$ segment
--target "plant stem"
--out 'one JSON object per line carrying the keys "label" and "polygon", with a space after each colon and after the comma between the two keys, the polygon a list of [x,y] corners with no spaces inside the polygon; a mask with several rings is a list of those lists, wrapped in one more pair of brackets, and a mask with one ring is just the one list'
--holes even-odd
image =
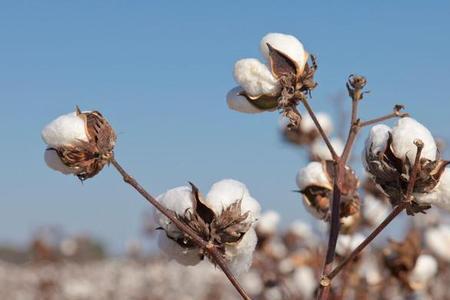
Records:
{"label": "plant stem", "polygon": [[339,157],[336,153],[335,150],[330,141],[319,122],[306,97],[304,97],[301,101],[305,107],[312,119],[322,138],[326,144],[332,156],[333,160],[337,161]]}
{"label": "plant stem", "polygon": [[372,125],[394,118],[399,117],[403,117],[408,116],[408,113],[401,113],[400,110],[401,106],[397,106],[394,108],[394,112],[391,113],[381,117],[359,123],[359,127],[363,127]]}
{"label": "plant stem", "polygon": [[194,231],[188,226],[177,219],[174,214],[163,206],[152,196],[132,177],[131,177],[113,157],[110,162],[122,176],[124,181],[130,185],[146,199],[151,204],[163,214],[172,222],[177,226],[177,228],[190,238],[202,249],[208,252],[215,262],[219,266],[242,297],[244,300],[252,300],[247,294],[229,269],[224,259],[215,246],[205,241]]}

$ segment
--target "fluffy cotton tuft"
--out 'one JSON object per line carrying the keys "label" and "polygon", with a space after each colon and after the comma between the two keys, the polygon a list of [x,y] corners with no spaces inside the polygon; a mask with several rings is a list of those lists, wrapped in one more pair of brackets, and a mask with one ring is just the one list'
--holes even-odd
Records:
{"label": "fluffy cotton tuft", "polygon": [[263,291],[264,287],[264,283],[261,277],[258,272],[254,270],[250,270],[249,272],[242,275],[240,279],[240,281],[243,287],[250,295],[254,295],[254,296],[258,295]]}
{"label": "fluffy cotton tuft", "polygon": [[236,62],[234,69],[234,76],[236,81],[246,92],[248,96],[253,97],[258,97],[262,95],[276,95],[280,90],[280,85],[278,81],[274,77],[265,64],[262,63],[256,59],[250,58],[242,59]]}
{"label": "fluffy cotton tuft", "polygon": [[339,235],[336,247],[336,253],[342,256],[343,256],[349,253],[359,246],[365,239],[365,236],[360,233],[356,233],[352,235]]}
{"label": "fluffy cotton tuft", "polygon": [[[316,158],[322,160],[332,160],[332,156],[326,144],[322,139],[317,139],[311,146],[311,154]],[[330,142],[333,147],[338,155],[339,155],[343,152],[344,148],[344,143],[338,138],[333,138],[329,140],[331,141]]]}
{"label": "fluffy cotton tuft", "polygon": [[[316,112],[316,117],[319,123],[324,131],[327,135],[331,134],[333,130],[333,124],[330,116],[326,113],[322,112],[318,112],[317,114]],[[309,114],[305,114],[302,119],[300,124],[303,131],[307,133],[313,132],[317,130],[316,126],[313,120]]]}
{"label": "fluffy cotton tuft", "polygon": [[226,99],[227,97],[227,103],[229,108],[236,111],[244,113],[260,113],[264,111],[260,109],[251,103],[249,101],[246,97],[239,94],[244,91],[241,87],[236,87],[231,90],[228,93]]}
{"label": "fluffy cotton tuft", "polygon": [[308,55],[304,49],[303,45],[295,36],[279,33],[269,33],[262,38],[260,45],[260,50],[268,62],[270,58],[269,54],[269,50],[267,44],[270,44],[272,47],[286,55],[290,58],[297,63],[300,68],[303,69],[307,61]]}
{"label": "fluffy cotton tuft", "polygon": [[368,138],[366,140],[365,145],[365,149],[367,153],[371,150],[373,154],[377,155],[376,154],[385,150],[386,148],[389,137],[390,131],[391,133],[391,128],[383,124],[379,124],[372,127],[369,134]]}
{"label": "fluffy cotton tuft", "polygon": [[74,174],[75,170],[72,169],[67,166],[63,163],[55,150],[51,149],[47,149],[44,153],[44,158],[47,165],[49,167],[64,174]]}
{"label": "fluffy cotton tuft", "polygon": [[[179,215],[184,215],[188,211],[192,212],[193,202],[193,197],[191,188],[186,186],[182,186],[169,190],[163,194],[157,197],[157,201],[161,203],[164,207],[173,212]],[[164,235],[166,234],[173,238],[177,238],[183,235],[178,228],[164,215],[160,211],[155,209],[154,212],[154,218],[156,223],[164,229],[164,232],[160,233]]]}
{"label": "fluffy cotton tuft", "polygon": [[190,266],[198,264],[201,261],[198,248],[190,249],[183,248],[174,241],[168,238],[165,232],[160,232],[158,238],[158,245],[162,252],[166,257],[166,258],[170,260],[174,260],[181,264],[186,266]]}
{"label": "fluffy cotton tuft", "polygon": [[46,144],[50,147],[56,147],[64,145],[71,145],[75,143],[79,140],[83,141],[88,142],[88,138],[86,133],[85,124],[84,120],[78,116],[76,112],[73,112],[59,117],[50,123],[42,130],[41,134],[42,138]]}
{"label": "fluffy cotton tuft", "polygon": [[366,195],[363,201],[362,210],[363,214],[366,219],[370,221],[371,224],[376,225],[381,224],[387,215],[389,214],[390,210],[388,206],[380,200],[371,195]]}
{"label": "fluffy cotton tuft", "polygon": [[241,209],[243,213],[250,211],[249,217],[251,220],[249,221],[254,221],[258,218],[260,214],[261,208],[258,202],[253,198],[251,196],[246,186],[242,183],[238,181],[231,179],[226,179],[218,182],[213,185],[207,195],[205,200],[205,204],[209,207],[218,215],[220,215],[224,209],[237,201],[241,200]]}
{"label": "fluffy cotton tuft", "polygon": [[441,224],[440,226],[430,228],[425,231],[425,241],[428,248],[435,254],[440,258],[445,261],[450,262],[450,247],[449,249],[450,241],[450,226]]}
{"label": "fluffy cotton tuft", "polygon": [[305,266],[304,267],[300,267],[296,269],[292,277],[292,280],[295,287],[302,299],[313,299],[314,293],[317,287],[317,280],[313,270],[309,267]]}
{"label": "fluffy cotton tuft", "polygon": [[437,151],[437,147],[433,136],[427,128],[415,120],[409,117],[399,119],[397,125],[392,130],[392,136],[393,140],[392,144],[392,148],[395,155],[403,159],[407,157],[412,164],[415,160],[417,149],[414,143],[415,140],[420,139],[424,144],[421,157],[434,161],[436,159]]}
{"label": "fluffy cotton tuft", "polygon": [[239,243],[232,245],[225,245],[225,258],[231,271],[232,271],[235,276],[238,276],[243,273],[247,271],[250,267],[252,263],[253,253],[255,249],[257,242],[257,236],[255,230],[251,227],[243,236]]}
{"label": "fluffy cotton tuft", "polygon": [[314,239],[315,239],[315,237],[312,230],[310,225],[309,224],[299,220],[295,220],[297,221],[292,222],[290,226],[288,227],[288,231],[292,234],[294,234],[300,238],[309,240]]}
{"label": "fluffy cotton tuft", "polygon": [[450,169],[446,168],[443,173],[439,181],[438,185],[434,188],[432,192],[426,193],[421,194],[417,193],[414,195],[417,202],[422,203],[435,205],[450,212]]}
{"label": "fluffy cotton tuft", "polygon": [[277,229],[277,227],[280,221],[280,215],[275,211],[267,211],[261,215],[256,224],[256,228],[258,232],[258,233],[270,235],[275,233]]}
{"label": "fluffy cotton tuft", "polygon": [[412,283],[416,286],[421,287],[425,287],[428,282],[437,274],[438,270],[438,263],[434,257],[426,254],[421,254],[418,258],[415,266],[409,278]]}
{"label": "fluffy cotton tuft", "polygon": [[310,162],[307,166],[301,169],[298,173],[296,179],[298,187],[302,190],[312,185],[316,186],[325,187],[331,189],[331,184],[329,179],[323,168],[322,164],[319,162]]}

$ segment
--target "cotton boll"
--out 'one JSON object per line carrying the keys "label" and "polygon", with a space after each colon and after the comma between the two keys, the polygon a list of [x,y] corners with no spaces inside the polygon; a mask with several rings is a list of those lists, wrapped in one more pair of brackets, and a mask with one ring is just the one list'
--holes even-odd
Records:
{"label": "cotton boll", "polygon": [[264,292],[264,299],[277,300],[283,300],[283,293],[280,287],[274,286],[276,287],[271,287],[267,288]]}
{"label": "cotton boll", "polygon": [[307,166],[301,169],[298,173],[296,179],[298,187],[303,190],[309,186],[318,186],[325,187],[331,189],[331,184],[329,179],[323,168],[322,164],[319,162],[310,162]]}
{"label": "cotton boll", "polygon": [[256,223],[256,228],[258,232],[259,233],[268,235],[273,234],[275,233],[280,220],[280,216],[277,212],[273,211],[268,211],[264,213],[263,213]]}
{"label": "cotton boll", "polygon": [[450,225],[441,225],[436,227],[432,227],[425,231],[425,241],[428,248],[435,254],[440,258],[445,261],[450,262]]}
{"label": "cotton boll", "polygon": [[257,60],[258,59],[249,58],[247,59],[242,59],[236,62],[234,69],[234,76],[236,81],[246,92],[249,97],[258,97],[262,95],[276,95],[280,90],[280,85],[269,70],[266,65]]}
{"label": "cotton boll", "polygon": [[363,214],[368,221],[373,225],[377,225],[382,223],[385,218],[389,213],[389,207],[384,203],[380,200],[371,195],[368,195],[364,198],[362,208]]}
{"label": "cotton boll", "polygon": [[303,266],[305,267],[300,267],[296,269],[293,275],[292,280],[299,294],[304,299],[313,299],[315,291],[317,287],[317,280],[313,270],[309,267]]}
{"label": "cotton boll", "polygon": [[315,237],[312,230],[310,225],[306,223],[299,220],[295,220],[288,228],[288,232],[294,234],[300,238],[307,240],[315,239]]}
{"label": "cotton boll", "polygon": [[436,260],[433,256],[425,254],[421,254],[418,258],[415,266],[409,278],[413,285],[419,288],[424,288],[429,281],[431,279],[437,274],[438,270],[438,264]]}
{"label": "cotton boll", "polygon": [[262,38],[260,45],[260,49],[265,58],[269,61],[270,60],[269,51],[267,44],[270,44],[272,47],[286,55],[291,59],[297,63],[298,66],[302,71],[304,67],[308,58],[308,54],[304,49],[303,45],[295,36],[279,33],[269,33]]}
{"label": "cotton boll", "polygon": [[228,92],[227,97],[227,103],[229,108],[236,111],[244,113],[258,113],[265,112],[254,105],[244,96],[240,95],[240,94],[244,90],[240,87],[236,87],[234,88]]}
{"label": "cotton boll", "polygon": [[199,249],[195,248],[191,249],[183,248],[178,244],[174,241],[168,238],[165,231],[160,231],[158,238],[158,245],[164,255],[170,260],[174,260],[180,264],[187,266],[190,266],[198,264],[201,261],[199,253]]}
{"label": "cotton boll", "polygon": [[71,145],[75,143],[79,140],[87,142],[88,138],[86,133],[85,124],[84,120],[79,117],[76,112],[73,112],[59,117],[50,123],[42,130],[41,135],[45,143],[51,147],[57,147],[63,145]]}
{"label": "cotton boll", "polygon": [[336,247],[336,253],[342,256],[344,256],[349,253],[355,249],[365,240],[365,236],[360,233],[356,233],[352,235],[339,235]]}
{"label": "cotton boll", "polygon": [[429,193],[417,193],[414,195],[417,202],[427,204],[431,204],[446,210],[450,213],[450,169],[446,168],[443,173],[441,177],[437,186]]}
{"label": "cotton boll", "polygon": [[[322,139],[318,139],[312,144],[311,148],[311,152],[314,158],[318,159],[319,160],[332,160],[332,157],[331,153],[326,144]],[[341,155],[344,149],[344,144],[340,139],[336,138],[331,138],[330,142],[333,147],[338,155]]]}
{"label": "cotton boll", "polygon": [[420,157],[435,161],[437,153],[437,147],[434,138],[428,129],[414,119],[407,117],[399,119],[398,123],[392,130],[392,139],[393,137],[392,147],[393,151],[397,157],[404,159],[407,157],[411,163],[414,163],[417,150],[417,148],[413,141],[419,139],[425,144]]}
{"label": "cotton boll", "polygon": [[226,179],[218,182],[213,185],[207,195],[205,200],[205,204],[209,207],[219,216],[225,208],[238,201],[241,200],[241,209],[243,213],[250,211],[249,217],[251,221],[255,221],[258,217],[260,213],[261,208],[259,204],[255,199],[251,197],[249,192],[246,186],[242,183],[238,181],[231,179]]}
{"label": "cotton boll", "polygon": [[[333,130],[333,124],[331,119],[329,115],[323,112],[319,112],[315,114],[318,121],[325,133],[327,135],[331,134]],[[302,119],[300,124],[303,131],[307,133],[317,131],[317,128],[313,120],[309,114],[305,114]]]}
{"label": "cotton boll", "polygon": [[64,174],[74,174],[75,170],[72,169],[65,165],[64,164],[61,160],[56,151],[52,149],[47,149],[44,153],[44,158],[47,165],[49,167]]}
{"label": "cotton boll", "polygon": [[365,278],[368,284],[371,285],[376,285],[378,284],[384,279],[382,273],[381,273],[379,264],[372,258],[368,258],[363,260],[361,267],[359,268],[359,272],[361,275],[361,277]]}
{"label": "cotton boll", "polygon": [[249,269],[252,263],[253,253],[255,249],[257,241],[257,236],[255,230],[251,227],[244,235],[240,241],[236,244],[230,245],[225,245],[225,258],[231,271],[237,276],[238,276]]}
{"label": "cotton boll", "polygon": [[[169,190],[163,194],[157,197],[157,201],[169,210],[179,215],[184,215],[188,211],[192,211],[193,201],[193,197],[191,187],[182,186]],[[154,212],[155,223],[162,227],[167,234],[175,239],[183,235],[178,228],[164,215],[160,211],[155,209]]]}

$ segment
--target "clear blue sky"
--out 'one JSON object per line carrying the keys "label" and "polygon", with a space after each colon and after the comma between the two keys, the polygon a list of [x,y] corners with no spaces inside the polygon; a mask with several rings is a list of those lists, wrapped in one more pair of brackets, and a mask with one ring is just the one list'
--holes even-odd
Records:
{"label": "clear blue sky", "polygon": [[450,5],[448,1],[328,1],[222,1],[0,1],[0,131],[2,135],[0,185],[0,241],[23,242],[38,225],[59,224],[71,232],[89,231],[104,239],[113,249],[120,249],[127,239],[139,234],[142,213],[148,206],[133,190],[124,184],[112,168],[106,168],[99,176],[82,184],[75,178],[64,176],[47,168],[43,160],[44,145],[40,137],[41,127],[60,114],[70,112],[77,104],[83,109],[98,109],[107,116],[119,135],[116,151],[117,159],[154,195],[191,180],[206,192],[214,181],[231,177],[245,182],[264,208],[279,210],[286,221],[306,217],[297,195],[290,191],[295,188],[294,174],[304,164],[303,153],[282,143],[277,134],[278,114],[246,115],[227,110],[224,96],[235,85],[232,76],[233,63],[239,58],[260,56],[258,48],[260,38],[268,32],[285,32],[298,36],[310,52],[317,55],[319,64],[317,79],[319,86],[314,92],[312,105],[319,110],[334,111],[330,97],[343,90],[348,74],[358,73],[368,76],[370,93],[360,109],[363,117],[376,116],[389,112],[394,103],[404,103],[413,115],[432,129],[434,134],[449,138],[450,88]]}

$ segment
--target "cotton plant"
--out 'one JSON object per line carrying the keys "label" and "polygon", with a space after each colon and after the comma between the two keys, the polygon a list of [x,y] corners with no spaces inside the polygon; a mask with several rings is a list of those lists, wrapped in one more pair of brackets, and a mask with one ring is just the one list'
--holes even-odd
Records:
{"label": "cotton plant", "polygon": [[[179,220],[191,228],[200,236],[212,246],[216,247],[224,257],[231,270],[236,276],[248,270],[252,261],[252,254],[256,247],[257,239],[254,227],[260,212],[260,207],[258,203],[250,194],[246,186],[238,181],[227,179],[214,184],[205,198],[194,185],[174,188],[157,197],[158,202],[174,214]],[[187,265],[195,265],[208,256],[208,252],[192,242],[188,236],[159,211],[155,209],[154,214],[155,220],[161,230],[159,237],[159,245],[163,253],[182,264]]]}

